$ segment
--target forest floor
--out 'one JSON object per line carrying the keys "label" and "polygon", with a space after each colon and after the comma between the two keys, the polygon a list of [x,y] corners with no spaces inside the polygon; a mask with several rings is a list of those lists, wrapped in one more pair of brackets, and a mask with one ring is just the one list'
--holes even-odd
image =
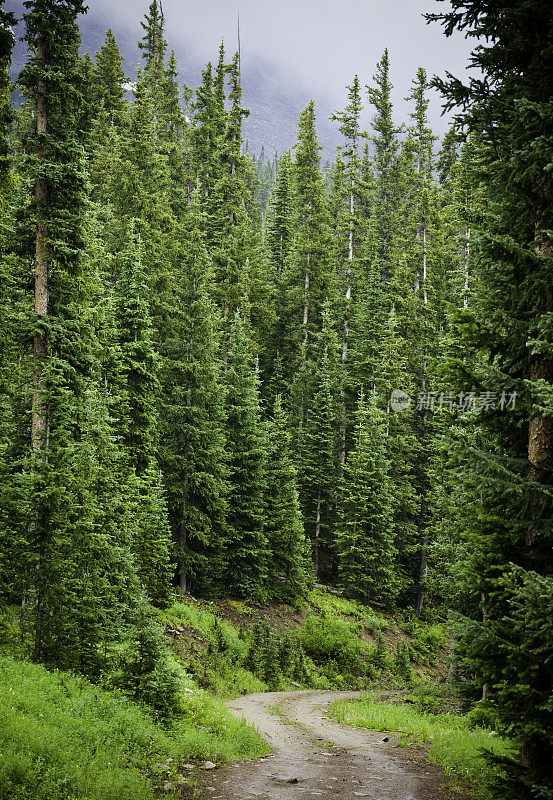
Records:
{"label": "forest floor", "polygon": [[398,747],[396,736],[343,726],[325,716],[330,702],[355,698],[360,693],[328,690],[260,693],[243,696],[227,704],[237,716],[244,717],[259,730],[271,747],[272,754],[260,759],[228,764],[216,770],[205,772],[198,776],[200,798],[215,800],[285,800],[320,797],[335,800],[352,800],[363,797],[374,800],[462,800],[461,795],[447,788],[447,779],[439,769],[425,762],[423,752],[413,748],[406,749]]}

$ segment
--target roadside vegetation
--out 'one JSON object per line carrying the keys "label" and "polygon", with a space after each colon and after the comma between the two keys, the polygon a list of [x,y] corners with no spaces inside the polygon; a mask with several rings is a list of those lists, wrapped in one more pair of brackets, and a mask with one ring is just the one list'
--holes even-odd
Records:
{"label": "roadside vegetation", "polygon": [[403,615],[384,614],[362,604],[320,589],[313,589],[302,608],[285,604],[253,605],[231,600],[211,601],[187,599],[178,601],[157,615],[164,626],[171,649],[187,671],[200,686],[224,698],[232,698],[246,693],[300,688],[331,689],[406,688],[443,679],[447,670],[447,637],[445,624],[405,620]]}
{"label": "roadside vegetation", "polygon": [[513,747],[485,723],[491,721],[478,706],[467,715],[439,710],[448,704],[448,699],[435,692],[422,690],[417,694],[391,698],[387,701],[378,701],[368,696],[355,701],[338,701],[330,705],[329,716],[343,724],[391,733],[397,736],[399,745],[405,747],[422,747],[431,762],[440,766],[457,787],[464,789],[468,787],[474,796],[483,799],[490,797],[489,789],[496,776],[489,759],[484,757],[485,751],[502,758],[513,754]]}
{"label": "roadside vegetation", "polygon": [[81,677],[64,672],[48,672],[44,667],[4,656],[0,661],[0,796],[5,800],[103,800],[152,800],[160,791],[167,797],[182,796],[182,788],[188,781],[193,763],[208,759],[218,762],[264,755],[269,750],[256,730],[231,716],[222,703],[201,690],[182,674],[181,709],[169,725],[155,720],[148,710],[115,692],[102,689]]}

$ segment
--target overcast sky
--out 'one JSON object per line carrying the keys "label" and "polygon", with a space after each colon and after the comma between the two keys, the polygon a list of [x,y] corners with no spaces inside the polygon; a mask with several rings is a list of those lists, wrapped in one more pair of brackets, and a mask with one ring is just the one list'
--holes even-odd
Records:
{"label": "overcast sky", "polygon": [[[429,11],[442,11],[448,3],[435,0],[163,0],[169,46],[175,49],[185,75],[190,70],[194,73],[209,60],[216,59],[218,46],[223,37],[229,51],[236,49],[238,13],[240,18],[244,72],[244,81],[248,76],[248,65],[261,59],[267,68],[273,70],[294,93],[303,95],[304,105],[313,97],[320,103],[322,115],[344,106],[345,86],[357,72],[363,83],[369,82],[384,48],[389,48],[395,102],[398,120],[404,120],[408,111],[404,101],[417,68],[423,65],[430,75],[448,70],[462,77],[470,48],[463,36],[445,38],[438,23],[427,25],[422,14]],[[141,36],[140,19],[147,10],[150,0],[90,0],[83,41],[86,45],[86,30],[112,28],[119,38],[134,42]],[[431,101],[431,118],[437,133],[443,133],[447,124],[441,117],[440,99],[436,96]],[[7,0],[7,7],[21,16],[23,0]],[[126,68],[131,73],[135,66],[127,58]]]}

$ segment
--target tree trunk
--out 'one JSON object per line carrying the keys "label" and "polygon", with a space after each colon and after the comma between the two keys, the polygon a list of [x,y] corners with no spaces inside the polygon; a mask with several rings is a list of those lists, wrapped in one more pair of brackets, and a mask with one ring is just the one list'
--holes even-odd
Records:
{"label": "tree trunk", "polygon": [[[488,617],[486,605],[486,596],[482,591],[481,595],[482,611],[482,622],[485,624],[487,621]],[[482,689],[482,700],[487,700],[489,695],[489,684],[485,677]]]}
{"label": "tree trunk", "polygon": [[[188,576],[181,559],[179,571],[179,587],[182,594],[188,594]],[[187,542],[187,538],[185,522],[181,521],[179,529],[179,547],[182,553],[185,550]]]}
{"label": "tree trunk", "polygon": [[310,252],[307,255],[307,269],[305,274],[304,285],[304,304],[303,317],[304,339],[307,339],[307,329],[309,318],[309,305],[310,269]]}
{"label": "tree trunk", "polygon": [[314,567],[314,575],[317,580],[319,577],[320,566],[319,559],[319,546],[321,522],[321,488],[319,487],[317,496],[316,517],[315,537],[313,553]]}
{"label": "tree trunk", "polygon": [[[531,465],[528,477],[530,481],[540,481],[542,474],[542,469],[553,467],[553,417],[543,415],[538,412],[533,412],[529,424],[528,449],[528,459]],[[537,354],[532,360],[530,368],[530,381],[535,382],[543,380],[553,384],[553,360]]]}
{"label": "tree trunk", "polygon": [[414,612],[416,617],[420,618],[423,608],[425,596],[428,568],[428,556],[427,552],[428,544],[428,534],[425,534],[422,547],[418,592]]}
{"label": "tree trunk", "polygon": [[471,228],[466,228],[466,236],[464,248],[464,282],[463,305],[464,310],[468,308],[469,273],[470,246]]}

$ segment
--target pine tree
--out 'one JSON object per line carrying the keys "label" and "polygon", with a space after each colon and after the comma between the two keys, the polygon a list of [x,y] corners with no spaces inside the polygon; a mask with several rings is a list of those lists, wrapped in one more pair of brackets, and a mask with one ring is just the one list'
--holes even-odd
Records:
{"label": "pine tree", "polygon": [[292,162],[290,151],[286,151],[279,162],[275,186],[270,203],[270,217],[266,235],[271,267],[275,276],[281,276],[289,257],[293,233],[292,215],[293,211]]}
{"label": "pine tree", "polygon": [[339,583],[352,594],[367,603],[373,602],[388,603],[393,599],[395,590],[394,569],[394,550],[387,471],[384,417],[376,404],[376,394],[372,393],[367,400],[361,394],[356,415],[355,445],[345,464],[341,498],[339,504],[337,535],[340,558]]}
{"label": "pine tree", "polygon": [[13,14],[4,10],[4,0],[0,4],[0,195],[2,199],[1,211],[4,211],[6,196],[11,186],[12,179],[11,162],[7,137],[9,119],[11,114],[10,101],[10,94],[11,84],[8,71],[14,43],[14,37],[11,26],[15,25],[15,18]]}
{"label": "pine tree", "polygon": [[167,48],[167,44],[164,37],[165,33],[165,23],[161,3],[158,4],[157,0],[152,0],[149,9],[149,14],[145,14],[145,21],[141,21],[141,26],[144,32],[144,37],[138,44],[144,64],[144,70],[143,77],[145,86],[151,99],[152,107],[152,115],[154,148],[157,149],[158,145],[160,114],[162,102],[162,87],[165,71],[165,56]]}
{"label": "pine tree", "polygon": [[26,17],[28,42],[33,53],[19,80],[35,111],[36,128],[26,141],[25,178],[34,189],[34,202],[21,210],[22,224],[28,226],[21,245],[35,248],[35,315],[30,327],[34,340],[31,446],[22,456],[28,551],[31,555],[22,600],[31,600],[27,611],[34,630],[34,657],[51,665],[80,671],[94,678],[113,671],[114,658],[121,653],[138,623],[133,612],[139,601],[140,589],[131,552],[135,529],[134,487],[121,449],[117,446],[104,390],[95,299],[97,277],[92,264],[93,237],[86,227],[85,183],[81,165],[81,151],[75,139],[79,109],[77,15],[82,9],[80,3],[47,5],[31,2]]}
{"label": "pine tree", "polygon": [[[35,231],[35,272],[33,338],[34,359],[31,432],[32,454],[32,473],[31,500],[34,516],[31,526],[32,547],[36,555],[34,584],[36,594],[35,657],[53,660],[62,655],[54,641],[64,634],[62,619],[67,613],[67,599],[57,581],[62,566],[59,545],[72,531],[73,516],[77,513],[83,529],[91,525],[92,513],[89,497],[80,497],[69,463],[77,470],[79,436],[75,428],[79,404],[84,395],[80,347],[87,333],[79,323],[79,279],[83,271],[79,252],[83,245],[82,220],[84,205],[84,181],[74,129],[79,107],[79,98],[76,91],[79,41],[75,17],[84,10],[80,1],[47,8],[39,2],[30,4],[26,16],[26,39],[33,55],[20,76],[20,84],[36,111],[36,130],[27,145],[27,178],[34,187],[34,205],[28,210],[28,223]],[[68,493],[63,514],[59,513],[58,504],[65,484]]]}
{"label": "pine tree", "polygon": [[397,186],[398,129],[394,126],[392,114],[393,110],[391,95],[392,86],[389,75],[390,67],[387,48],[377,65],[377,72],[373,79],[376,85],[367,88],[369,99],[376,112],[373,122],[374,135],[371,137],[375,148],[374,160],[375,174],[375,198],[377,257],[381,269],[384,288],[386,288],[392,271],[392,254],[395,210]]}
{"label": "pine tree", "polygon": [[304,519],[306,533],[311,542],[315,577],[329,579],[336,577],[337,556],[336,545],[333,535],[338,488],[339,419],[341,398],[340,393],[341,382],[339,352],[339,343],[330,323],[330,315],[326,312],[323,330],[319,338],[321,353],[317,359],[318,375],[318,386],[298,435],[300,501]]}
{"label": "pine tree", "polygon": [[266,433],[262,424],[259,397],[259,380],[252,351],[252,345],[245,321],[236,313],[230,330],[227,365],[224,376],[226,392],[228,449],[230,478],[227,543],[227,561],[225,583],[229,592],[251,598],[262,595],[267,573],[268,548],[266,534],[266,509],[264,500],[266,481],[267,451]]}
{"label": "pine tree", "polygon": [[105,40],[95,58],[94,89],[94,98],[98,107],[105,111],[109,120],[119,124],[125,110],[124,87],[126,77],[122,65],[123,59],[111,28],[107,30]]}
{"label": "pine tree", "polygon": [[15,17],[5,10],[3,1],[0,5],[0,213],[4,226],[0,234],[0,306],[3,310],[0,326],[0,335],[3,343],[0,354],[0,581],[3,589],[0,595],[0,602],[21,597],[21,581],[28,565],[25,556],[27,549],[26,532],[17,523],[17,507],[24,514],[21,494],[17,491],[16,466],[12,451],[15,429],[14,409],[17,383],[14,379],[14,368],[16,361],[16,352],[12,309],[18,305],[13,260],[9,251],[13,224],[8,215],[8,210],[15,186],[11,153],[8,141],[8,130],[11,116],[10,97],[11,84],[8,71],[14,42],[11,26],[15,25]]}
{"label": "pine tree", "polygon": [[158,604],[166,604],[169,595],[170,577],[169,553],[170,547],[170,533],[166,508],[157,460],[158,435],[159,359],[154,347],[152,326],[149,313],[148,292],[143,273],[141,242],[131,227],[127,248],[116,262],[121,276],[117,289],[116,322],[118,335],[117,378],[121,383],[122,398],[118,409],[122,443],[126,449],[126,459],[136,478],[137,502],[137,534],[132,544],[139,578],[148,596]]}
{"label": "pine tree", "polygon": [[290,435],[287,416],[282,406],[281,396],[277,396],[274,406],[273,416],[269,426],[269,462],[271,466],[271,473],[266,492],[266,533],[270,554],[269,580],[271,594],[279,598],[289,600],[304,596],[308,580],[308,557],[298,496],[297,483],[297,475],[292,456]]}
{"label": "pine tree", "polygon": [[291,363],[292,359],[291,345],[286,336],[288,325],[285,313],[287,295],[286,272],[290,265],[291,250],[293,238],[293,220],[294,208],[292,162],[290,152],[286,150],[279,163],[275,187],[270,201],[269,216],[266,232],[266,245],[268,253],[269,278],[272,288],[276,318],[261,356],[262,373],[264,377],[264,391],[269,402],[273,403],[277,394],[287,395],[289,390],[285,377],[283,366]]}
{"label": "pine tree", "polygon": [[331,255],[331,237],[324,185],[320,171],[320,151],[315,128],[315,110],[313,100],[300,115],[298,141],[295,150],[294,174],[295,196],[294,234],[289,265],[283,277],[286,295],[286,302],[282,310],[287,323],[284,335],[291,345],[291,359],[284,366],[286,377],[291,388],[295,424],[299,427],[308,412],[310,402],[317,389],[315,377],[318,339],[323,323],[323,307],[330,297],[332,284]]}
{"label": "pine tree", "polygon": [[225,562],[224,545],[226,533],[228,460],[225,451],[225,400],[219,358],[220,319],[213,300],[213,267],[206,250],[198,191],[193,194],[191,207],[182,220],[179,242],[180,265],[173,286],[172,323],[162,347],[163,365],[163,380],[161,458],[177,555],[180,591],[198,590],[205,593],[217,593],[221,588],[221,578]]}
{"label": "pine tree", "polygon": [[348,104],[343,112],[334,114],[332,118],[340,122],[340,131],[345,140],[345,144],[339,147],[340,157],[344,159],[343,184],[333,191],[337,194],[338,208],[333,216],[336,221],[336,230],[339,258],[345,260],[344,274],[337,276],[344,295],[343,308],[342,361],[344,372],[343,399],[340,426],[340,463],[344,464],[346,455],[346,427],[348,407],[346,395],[348,384],[348,353],[350,346],[350,334],[352,311],[352,292],[358,280],[358,262],[363,242],[361,236],[359,211],[360,197],[364,194],[361,179],[361,163],[359,149],[363,134],[360,127],[360,118],[362,110],[361,88],[357,74],[348,89]]}
{"label": "pine tree", "polygon": [[451,12],[431,17],[442,21],[448,36],[461,26],[481,41],[471,58],[483,73],[466,86],[454,78],[437,83],[447,96],[449,106],[459,105],[458,118],[479,139],[486,208],[477,225],[476,247],[479,295],[471,310],[471,325],[465,324],[463,345],[481,355],[471,370],[475,388],[496,392],[494,405],[501,404],[502,393],[527,393],[509,413],[484,407],[478,416],[484,432],[483,444],[464,461],[460,470],[465,489],[465,503],[475,507],[479,524],[468,532],[467,590],[485,614],[464,627],[462,646],[469,668],[483,677],[501,731],[507,731],[521,749],[520,761],[505,766],[510,783],[499,791],[522,797],[550,796],[553,789],[550,766],[553,753],[551,715],[547,708],[553,682],[550,660],[553,644],[546,621],[551,594],[551,468],[553,450],[551,332],[551,296],[543,288],[549,285],[551,270],[551,179],[548,144],[553,122],[551,111],[551,35],[553,12],[542,3],[503,2],[500,15],[490,2],[453,0]]}
{"label": "pine tree", "polygon": [[[361,88],[357,74],[348,88],[348,104],[343,112],[334,114],[332,118],[340,122],[340,131],[345,140],[345,144],[340,147],[340,154],[344,161],[344,171],[345,185],[342,200],[345,205],[345,232],[347,236],[347,260],[345,272],[344,332],[342,346],[342,360],[346,362],[348,353],[352,290],[355,274],[355,259],[357,255],[358,245],[356,236],[358,225],[357,201],[360,190],[360,159],[359,146],[363,135],[360,128],[360,116],[362,111]],[[344,217],[344,209],[340,215]]]}
{"label": "pine tree", "polygon": [[412,476],[421,500],[419,517],[417,521],[419,546],[413,555],[418,561],[416,584],[415,614],[420,617],[425,599],[430,525],[429,493],[431,480],[430,475],[436,433],[433,416],[428,411],[432,405],[436,357],[443,311],[439,289],[444,264],[440,247],[439,226],[439,208],[433,181],[434,160],[433,151],[434,136],[428,125],[427,77],[424,69],[419,67],[408,99],[412,101],[411,124],[402,149],[403,180],[406,188],[401,210],[404,235],[397,240],[403,257],[394,282],[399,298],[397,303],[399,327],[404,337],[404,343],[407,373],[414,378],[419,413],[412,417],[413,432],[420,445],[418,457],[413,465]]}

